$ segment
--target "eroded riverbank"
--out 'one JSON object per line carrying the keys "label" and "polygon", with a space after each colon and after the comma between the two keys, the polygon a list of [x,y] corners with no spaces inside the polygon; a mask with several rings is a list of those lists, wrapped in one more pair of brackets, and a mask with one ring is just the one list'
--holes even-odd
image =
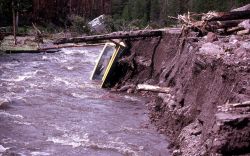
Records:
{"label": "eroded riverbank", "polygon": [[58,53],[20,54],[5,54],[0,56],[0,96],[8,100],[7,105],[0,109],[0,154],[7,155],[12,153],[22,155],[103,155],[144,155],[169,155],[167,138],[165,136],[158,134],[155,128],[150,123],[146,106],[148,99],[131,95],[111,93],[105,90],[100,89],[97,83],[89,80],[89,77],[102,47],[87,47],[89,48],[65,49]]}
{"label": "eroded riverbank", "polygon": [[[148,84],[168,88],[169,92],[159,93],[154,93],[145,91],[141,92],[144,95],[154,95],[149,105],[151,112],[151,120],[157,125],[158,130],[169,136],[174,145],[174,155],[186,156],[197,155],[201,156],[206,155],[249,155],[250,151],[250,145],[249,141],[250,137],[250,110],[249,106],[250,94],[250,40],[249,35],[243,35],[217,36],[215,33],[213,40],[209,39],[209,35],[204,37],[196,37],[194,33],[183,34],[175,30],[166,30],[165,34],[161,37],[148,38],[139,40],[134,40],[130,42],[131,47],[129,55],[125,56],[122,60],[130,60],[124,63],[124,68],[128,70],[125,75],[113,89],[129,92],[139,92],[136,88],[140,84]],[[249,103],[245,107],[242,103]]]}

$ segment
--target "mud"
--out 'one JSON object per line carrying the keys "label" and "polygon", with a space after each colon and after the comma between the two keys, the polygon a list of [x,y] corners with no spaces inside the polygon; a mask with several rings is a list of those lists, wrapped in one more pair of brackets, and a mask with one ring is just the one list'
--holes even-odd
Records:
{"label": "mud", "polygon": [[115,87],[117,89],[127,86],[134,85],[141,83],[154,84],[171,88],[170,94],[155,94],[143,92],[143,95],[154,97],[148,105],[151,112],[151,121],[157,125],[159,131],[169,136],[172,140],[173,154],[186,156],[195,155],[209,155],[213,154],[222,155],[250,155],[250,121],[250,107],[227,109],[230,104],[248,101],[250,100],[250,36],[224,36],[210,42],[205,38],[197,38],[192,35],[185,37],[181,36],[179,31],[166,31],[162,38],[153,38],[136,41],[131,41],[130,59],[133,64],[127,62],[128,70],[126,74]]}

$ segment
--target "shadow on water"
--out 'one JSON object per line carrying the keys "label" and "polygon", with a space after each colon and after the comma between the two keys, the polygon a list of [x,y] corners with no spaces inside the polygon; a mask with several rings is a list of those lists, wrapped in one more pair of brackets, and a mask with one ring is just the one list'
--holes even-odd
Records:
{"label": "shadow on water", "polygon": [[90,76],[102,47],[95,47],[64,49],[57,53],[44,53],[32,54],[26,53],[0,55],[0,96],[8,100],[8,106],[4,109],[0,110],[0,154],[13,152],[22,155],[30,155],[34,156],[39,155],[81,155],[108,156],[131,155],[148,156],[152,155],[156,156],[160,155],[164,156],[169,155],[167,147],[168,143],[165,137],[157,133],[153,126],[150,125],[145,105],[146,99],[139,97],[128,95],[111,93],[105,90],[100,89],[97,83],[89,80]]}

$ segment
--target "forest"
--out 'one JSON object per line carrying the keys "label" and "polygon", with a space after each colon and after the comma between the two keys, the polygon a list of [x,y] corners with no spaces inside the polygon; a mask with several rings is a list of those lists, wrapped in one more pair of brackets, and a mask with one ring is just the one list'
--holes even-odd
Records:
{"label": "forest", "polygon": [[138,27],[144,27],[148,25],[151,25],[159,27],[170,26],[176,21],[168,17],[172,16],[175,17],[179,14],[184,13],[188,11],[193,12],[207,12],[211,10],[220,11],[230,10],[248,3],[248,0],[229,0],[225,1],[211,0],[57,0],[53,1],[49,0],[0,0],[0,27],[12,25],[13,21],[13,12],[17,13],[16,14],[17,23],[22,26],[29,25],[33,22],[44,25],[51,23],[54,25],[62,27],[66,27],[71,24],[70,16],[75,15],[84,18],[84,22],[89,21],[98,16],[104,14],[111,16],[117,29],[121,26],[134,25]]}

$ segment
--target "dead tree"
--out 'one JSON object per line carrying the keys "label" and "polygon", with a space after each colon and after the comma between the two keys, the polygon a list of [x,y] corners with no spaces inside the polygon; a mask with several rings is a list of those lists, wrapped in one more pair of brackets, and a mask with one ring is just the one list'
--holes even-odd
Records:
{"label": "dead tree", "polygon": [[42,32],[36,27],[34,23],[32,23],[32,25],[36,32],[35,40],[37,43],[39,48],[41,42],[42,43],[43,43],[43,39]]}
{"label": "dead tree", "polygon": [[55,44],[73,43],[78,43],[92,41],[108,40],[115,39],[129,39],[136,38],[153,37],[162,36],[164,30],[143,30],[139,31],[121,32],[116,32],[108,34],[100,35],[88,36],[73,38],[63,38],[56,41],[55,40]]}

